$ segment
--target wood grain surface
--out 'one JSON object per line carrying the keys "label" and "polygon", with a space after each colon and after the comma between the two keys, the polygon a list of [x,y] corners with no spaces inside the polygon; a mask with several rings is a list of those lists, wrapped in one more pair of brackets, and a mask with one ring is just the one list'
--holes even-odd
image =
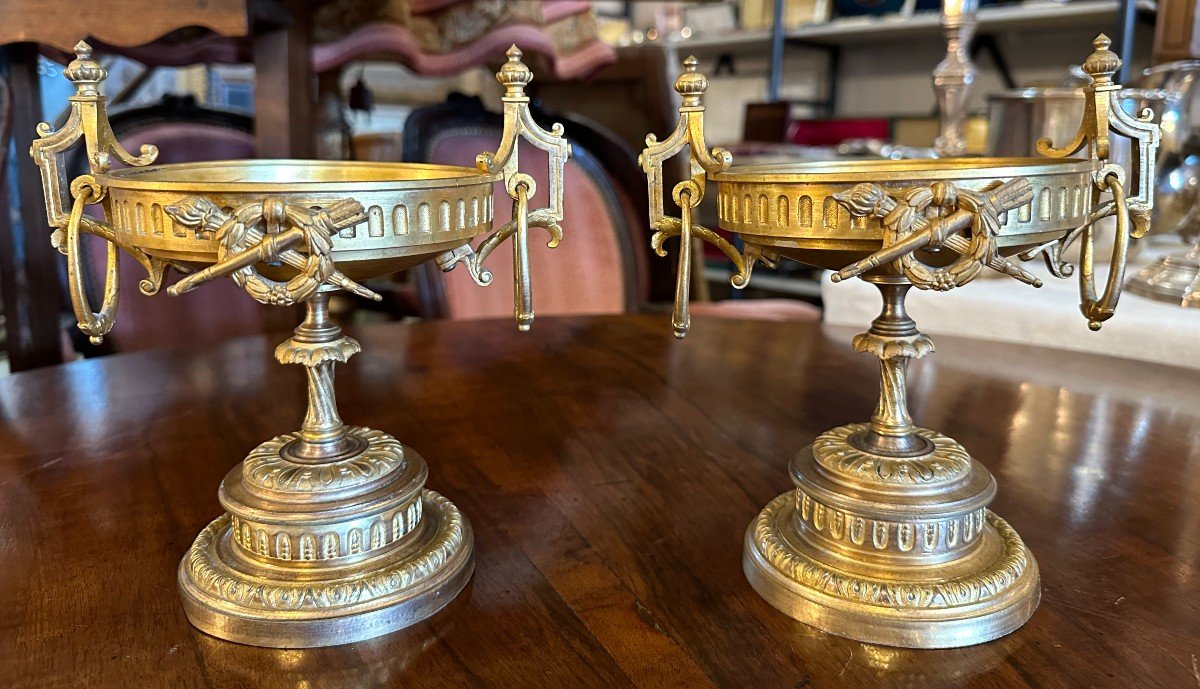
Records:
{"label": "wood grain surface", "polygon": [[913,414],[918,422],[952,435],[995,473],[1000,489],[993,508],[1021,532],[1040,563],[1044,589],[1042,606],[1025,628],[990,644],[948,651],[913,651],[868,645],[826,635],[780,614],[754,594],[740,571],[743,530],[765,502],[790,488],[785,466],[794,453],[825,428],[868,417],[876,399],[876,361],[850,351],[849,332],[809,325],[698,319],[687,341],[674,341],[665,316],[541,319],[522,335],[508,322],[443,322],[369,327],[356,333],[365,351],[339,370],[340,408],[347,421],[387,430],[422,453],[431,466],[429,486],[452,499],[474,524],[479,559],[473,581],[453,605],[419,626],[367,642],[305,651],[250,648],[210,638],[188,626],[175,591],[176,565],[196,533],[220,512],[215,491],[223,474],[259,441],[297,426],[304,410],[303,374],[272,362],[273,341],[254,337],[207,349],[153,351],[85,361],[10,376],[0,382],[0,681],[7,687],[690,687],[1200,687],[1200,380],[1195,372],[1056,351],[935,337],[940,352],[912,365]]}

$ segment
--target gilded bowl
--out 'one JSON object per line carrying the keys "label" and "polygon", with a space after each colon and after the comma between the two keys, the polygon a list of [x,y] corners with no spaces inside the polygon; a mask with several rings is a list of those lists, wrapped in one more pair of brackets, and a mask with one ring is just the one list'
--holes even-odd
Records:
{"label": "gilded bowl", "polygon": [[[211,231],[192,231],[175,222],[164,209],[191,196],[199,196],[226,210],[274,196],[314,209],[345,198],[360,202],[367,213],[367,221],[342,231],[334,241],[333,257],[338,269],[352,279],[363,279],[406,269],[492,230],[494,182],[500,177],[466,167],[405,163],[298,160],[234,160],[170,164],[124,168],[96,175],[109,194],[103,204],[108,221],[116,228],[117,238],[154,256],[193,267],[211,264],[217,260],[217,240]],[[275,271],[260,266],[267,276]]]}
{"label": "gilded bowl", "polygon": [[[739,234],[744,241],[773,249],[782,255],[820,268],[839,269],[882,248],[883,229],[878,219],[854,216],[833,197],[865,181],[896,191],[948,181],[974,191],[995,182],[1024,177],[1033,185],[1033,201],[1001,216],[1002,226],[995,242],[1002,254],[1010,255],[1058,236],[1085,223],[1093,205],[1092,178],[1098,164],[1086,159],[1016,158],[955,158],[951,159],[855,160],[808,162],[789,165],[737,166],[711,176],[717,184],[717,207],[720,228]],[[939,256],[922,258],[937,265]]]}

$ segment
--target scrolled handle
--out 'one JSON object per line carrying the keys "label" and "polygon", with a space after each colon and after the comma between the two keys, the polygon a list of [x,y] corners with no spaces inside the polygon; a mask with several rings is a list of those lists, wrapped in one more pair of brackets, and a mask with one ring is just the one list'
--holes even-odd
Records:
{"label": "scrolled handle", "polygon": [[[152,163],[157,155],[157,148],[143,144],[139,155],[130,154],[116,139],[106,113],[106,100],[99,88],[108,73],[93,57],[91,47],[81,41],[75,47],[76,56],[62,73],[75,85],[75,93],[70,99],[70,110],[66,122],[58,131],[45,122],[37,126],[38,138],[32,142],[29,153],[38,166],[42,183],[48,224],[54,228],[51,243],[66,256],[68,264],[68,288],[79,327],[97,345],[113,326],[119,291],[118,278],[118,249],[127,252],[147,270],[147,277],[138,283],[142,293],[153,294],[161,285],[167,263],[121,241],[112,225],[83,215],[83,206],[103,200],[107,192],[94,176],[107,171],[115,159],[131,166],[143,166]],[[92,310],[85,289],[85,271],[79,249],[80,232],[100,236],[107,244],[106,278],[102,306],[99,312]],[[66,177],[63,154],[81,141],[86,150],[90,173],[74,179],[66,191],[61,187]]]}
{"label": "scrolled handle", "polygon": [[[1071,141],[1063,147],[1055,147],[1049,139],[1038,140],[1037,148],[1042,155],[1058,158],[1074,155],[1086,149],[1088,157],[1097,164],[1092,197],[1092,209],[1085,223],[1060,238],[1047,242],[1021,254],[1023,261],[1041,253],[1052,273],[1059,277],[1069,276],[1073,269],[1061,258],[1065,251],[1076,239],[1082,237],[1079,278],[1080,282],[1081,308],[1091,330],[1099,330],[1102,322],[1112,316],[1121,292],[1130,236],[1140,237],[1148,230],[1155,175],[1155,158],[1161,135],[1159,126],[1152,121],[1152,113],[1146,108],[1136,116],[1125,113],[1120,104],[1120,85],[1114,83],[1113,76],[1121,67],[1123,61],[1109,49],[1111,42],[1103,33],[1093,41],[1094,50],[1081,66],[1092,82],[1085,88],[1085,109],[1083,119]],[[1094,238],[1096,221],[1114,215],[1117,220],[1117,233],[1104,293],[1097,297],[1094,272]],[[1123,136],[1129,140],[1132,152],[1129,176],[1120,167],[1109,162],[1111,134]],[[1100,203],[1103,192],[1109,192],[1112,200]]]}
{"label": "scrolled handle", "polygon": [[[528,332],[534,319],[534,313],[528,241],[529,227],[543,227],[550,235],[548,248],[555,248],[563,238],[563,184],[566,162],[572,152],[561,124],[554,124],[550,130],[543,129],[533,120],[524,88],[534,79],[531,70],[521,61],[522,53],[514,44],[506,53],[507,61],[496,75],[497,81],[506,88],[503,96],[504,126],[498,151],[480,153],[476,159],[476,168],[483,172],[501,175],[507,192],[513,201],[513,218],[484,239],[476,250],[459,248],[439,258],[438,263],[443,272],[450,270],[459,263],[463,263],[477,284],[484,286],[491,284],[493,274],[484,267],[484,260],[506,239],[513,238],[514,294],[514,315],[519,330]],[[547,207],[530,210],[530,200],[537,191],[532,177],[520,171],[518,145],[521,138],[546,152],[549,160],[549,202]]]}
{"label": "scrolled handle", "polygon": [[[650,226],[655,230],[651,240],[652,249],[661,257],[665,257],[664,241],[671,237],[680,236],[680,252],[676,278],[676,291],[672,322],[673,332],[678,339],[684,337],[691,326],[688,305],[692,275],[692,238],[697,237],[721,250],[736,267],[729,283],[738,290],[747,286],[756,261],[772,266],[775,256],[757,246],[747,244],[741,252],[716,232],[693,222],[694,211],[703,199],[706,176],[728,169],[732,163],[732,156],[724,149],[707,147],[704,137],[703,117],[705,110],[702,99],[708,85],[705,75],[697,71],[698,63],[695,57],[689,57],[683,63],[684,69],[673,86],[682,98],[677,127],[661,141],[653,133],[646,137],[646,147],[639,157],[639,162],[647,178]],[[691,175],[672,189],[671,197],[680,210],[680,217],[668,216],[664,209],[664,186],[663,163],[687,148]]]}

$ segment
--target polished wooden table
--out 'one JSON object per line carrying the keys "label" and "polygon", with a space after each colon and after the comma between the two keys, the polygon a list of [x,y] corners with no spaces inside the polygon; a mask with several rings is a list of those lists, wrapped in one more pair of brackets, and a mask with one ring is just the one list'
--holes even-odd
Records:
{"label": "polished wooden table", "polygon": [[539,319],[531,333],[519,335],[508,321],[375,326],[357,331],[365,351],[338,371],[341,408],[346,420],[388,430],[421,452],[431,464],[430,486],[458,504],[474,524],[479,558],[472,584],[449,608],[421,625],[368,642],[310,651],[256,649],[212,639],[188,626],[175,591],[176,566],[195,534],[220,512],[215,491],[224,473],[256,442],[299,425],[304,376],[271,360],[275,341],[248,338],[208,350],[157,351],[68,364],[0,379],[0,684],[10,687],[668,687],[1190,687],[1200,684],[1200,377],[1192,371],[1040,349],[938,337],[939,354],[914,364],[912,395],[916,420],[956,437],[997,475],[1000,493],[993,507],[1019,530],[1039,560],[1045,589],[1041,608],[1024,628],[997,642],[952,651],[912,651],[867,645],[823,634],[776,612],[750,589],[741,572],[742,531],[765,503],[790,487],[785,465],[793,453],[826,427],[868,417],[876,397],[876,360],[850,351],[847,332],[808,325],[698,319],[687,341],[674,341],[665,316]]}

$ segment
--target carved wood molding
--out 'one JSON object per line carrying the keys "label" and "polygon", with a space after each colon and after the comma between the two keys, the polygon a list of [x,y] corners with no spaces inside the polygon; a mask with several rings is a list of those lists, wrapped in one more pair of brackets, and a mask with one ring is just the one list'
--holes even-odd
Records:
{"label": "carved wood molding", "polygon": [[0,15],[6,18],[0,25],[0,45],[15,42],[34,42],[68,52],[82,38],[91,37],[115,46],[133,46],[145,44],[182,27],[201,26],[225,36],[242,36],[248,34],[246,0],[182,0],[168,3],[161,0],[114,0],[102,3],[80,3],[73,0],[38,0],[34,8],[27,0],[0,0]]}

